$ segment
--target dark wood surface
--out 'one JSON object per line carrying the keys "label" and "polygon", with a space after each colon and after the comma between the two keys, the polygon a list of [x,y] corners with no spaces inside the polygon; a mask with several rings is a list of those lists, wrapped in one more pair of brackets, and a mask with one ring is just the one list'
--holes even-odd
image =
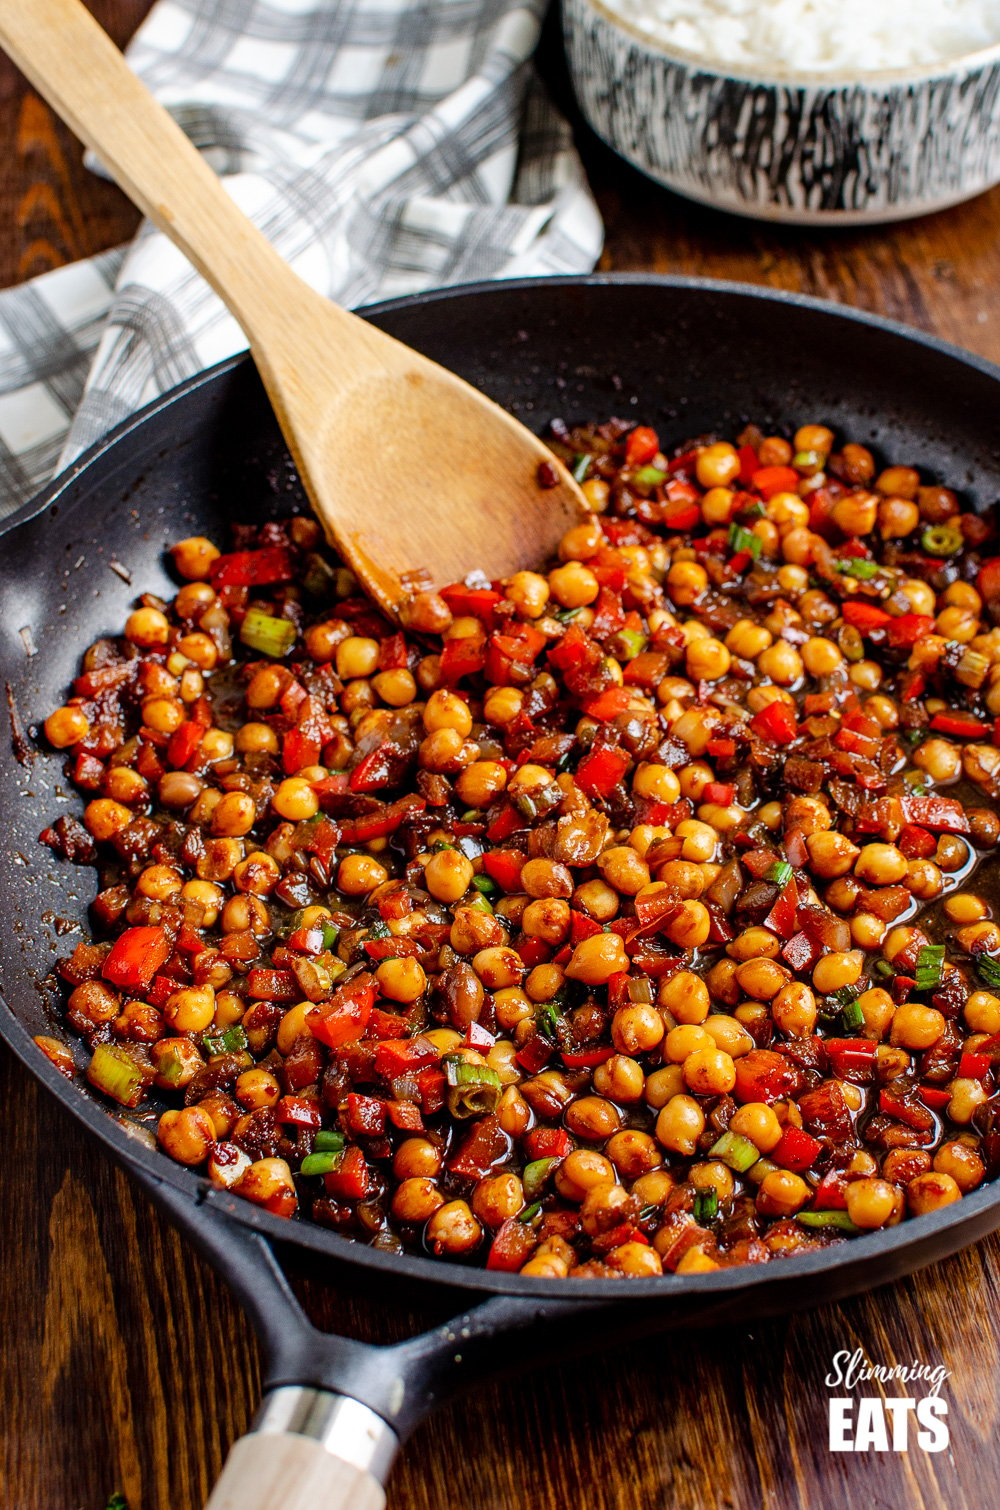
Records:
{"label": "dark wood surface", "polygon": [[[909,1281],[849,1302],[749,1328],[661,1338],[569,1366],[536,1369],[512,1383],[482,1387],[429,1420],[410,1442],[389,1482],[390,1510],[429,1510],[476,1505],[478,1510],[560,1510],[583,1502],[597,1510],[756,1510],[823,1510],[852,1502],[895,1510],[965,1510],[995,1502],[1000,1475],[1000,1239],[994,1238]],[[4,1154],[0,1262],[0,1485],[10,1510],[103,1510],[114,1490],[124,1492],[131,1510],[199,1510],[231,1439],[244,1429],[259,1395],[259,1360],[250,1330],[223,1286],[5,1052],[0,1062]],[[605,268],[705,274],[815,294],[898,318],[1000,361],[1000,190],[961,208],[895,228],[828,232],[766,228],[691,206],[641,179],[589,140],[583,148],[608,228]],[[84,171],[76,143],[5,62],[0,66],[0,286],[12,283],[129,237],[137,217],[116,190]],[[828,1450],[828,1373],[835,1352],[859,1346],[876,1362],[945,1365],[951,1452],[835,1455]],[[302,1288],[315,1321],[375,1339],[394,1323],[311,1279]],[[148,9],[148,0],[93,0],[92,8],[120,42]]]}

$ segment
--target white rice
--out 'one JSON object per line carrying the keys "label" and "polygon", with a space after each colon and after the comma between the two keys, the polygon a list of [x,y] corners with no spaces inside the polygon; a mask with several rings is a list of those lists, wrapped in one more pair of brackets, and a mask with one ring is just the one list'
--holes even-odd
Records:
{"label": "white rice", "polygon": [[941,63],[1000,42],[1000,0],[603,0],[606,5],[664,48],[691,54],[709,64],[731,67],[740,74],[831,73],[842,75]]}

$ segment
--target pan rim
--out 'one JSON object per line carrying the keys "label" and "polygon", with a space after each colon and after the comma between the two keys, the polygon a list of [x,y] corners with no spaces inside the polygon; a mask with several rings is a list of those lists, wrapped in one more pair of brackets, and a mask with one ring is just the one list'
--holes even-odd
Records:
{"label": "pan rim", "polygon": [[[279,1244],[316,1253],[372,1272],[480,1296],[571,1301],[722,1299],[779,1283],[875,1266],[910,1249],[931,1246],[937,1237],[967,1227],[976,1229],[972,1243],[1000,1224],[1000,1181],[989,1183],[949,1207],[827,1248],[759,1265],[745,1265],[704,1274],[668,1275],[616,1284],[607,1280],[555,1281],[464,1266],[419,1255],[385,1253],[308,1221],[290,1222],[215,1189],[203,1178],[177,1165],[145,1141],[76,1081],[68,1082],[42,1053],[5,1000],[0,996],[0,1034],[26,1068],[147,1189],[165,1184],[190,1201],[193,1227],[200,1209],[213,1210]],[[465,283],[383,301],[358,311],[365,317],[376,319],[412,308],[463,299],[548,288],[637,287],[721,295],[803,310],[883,332],[956,361],[1000,385],[1000,366],[938,337],[893,320],[792,291],[770,289],[742,282],[636,272]],[[226,359],[184,381],[125,420],[72,463],[40,493],[0,523],[0,541],[39,516],[146,422],[190,393],[250,361],[245,351]],[[880,1283],[909,1270],[904,1257],[902,1267],[886,1261]],[[868,1287],[863,1276],[853,1288]]]}

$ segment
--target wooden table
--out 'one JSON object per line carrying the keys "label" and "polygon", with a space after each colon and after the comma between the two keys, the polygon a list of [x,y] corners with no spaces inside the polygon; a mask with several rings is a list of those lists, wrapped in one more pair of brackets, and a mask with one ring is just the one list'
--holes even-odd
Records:
{"label": "wooden table", "polygon": [[[1000,1298],[997,1285],[1000,1238],[995,1238],[912,1280],[861,1299],[739,1331],[652,1339],[646,1346],[480,1389],[431,1419],[412,1439],[389,1483],[393,1510],[439,1510],[476,1504],[480,1510],[560,1510],[580,1500],[597,1509],[791,1510],[857,1503],[914,1510],[961,1510],[993,1501],[1000,1472]],[[5,1053],[0,1066],[5,1154],[4,1220],[0,1225],[0,1481],[10,1510],[103,1510],[112,1492],[123,1491],[131,1510],[198,1510],[232,1438],[244,1429],[258,1398],[259,1366],[255,1340],[223,1286]],[[655,188],[587,139],[583,148],[609,231],[603,267],[733,278],[823,296],[901,319],[1000,361],[1000,190],[950,212],[891,229],[823,233],[763,227],[697,208]],[[0,70],[0,284],[11,283],[127,238],[137,218],[116,190],[85,172],[76,143],[5,63]],[[859,1346],[876,1362],[944,1364],[952,1444],[948,1453],[832,1454],[828,1449],[828,1372],[835,1352]],[[318,1284],[303,1288],[317,1323],[375,1337],[378,1324]],[[93,0],[93,10],[122,42],[148,8],[148,0]]]}

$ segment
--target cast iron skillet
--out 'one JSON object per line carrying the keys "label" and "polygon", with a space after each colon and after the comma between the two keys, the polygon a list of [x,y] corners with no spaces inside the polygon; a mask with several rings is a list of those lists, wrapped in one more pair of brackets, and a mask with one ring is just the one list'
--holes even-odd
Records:
{"label": "cast iron skillet", "polygon": [[[57,862],[36,839],[41,828],[73,805],[58,756],[40,751],[19,760],[13,734],[0,747],[0,823],[9,860],[0,869],[0,1032],[28,1068],[95,1135],[226,1278],[247,1309],[264,1345],[267,1395],[257,1429],[292,1429],[383,1478],[396,1446],[429,1408],[482,1372],[584,1343],[591,1347],[664,1327],[749,1319],[851,1294],[943,1257],[1000,1226],[1000,1184],[989,1185],[940,1212],[806,1256],[716,1273],[624,1282],[539,1280],[378,1252],[306,1222],[285,1222],[222,1192],[155,1151],[150,1134],[61,1076],[31,1042],[31,1034],[53,1032],[54,958],[70,949],[75,936],[56,938],[57,919],[82,925],[95,888],[93,872]],[[887,322],[794,296],[699,280],[598,276],[475,286],[394,301],[369,311],[372,322],[457,371],[540,431],[554,415],[570,420],[625,415],[653,424],[670,443],[714,430],[730,436],[751,418],[767,431],[821,419],[895,460],[913,463],[987,507],[1000,493],[1000,372],[983,361]],[[228,518],[266,519],[303,506],[302,494],[253,367],[236,359],[188,382],[129,422],[0,530],[0,681],[7,682],[15,718],[30,732],[63,699],[85,645],[120,626],[137,591],[173,591],[161,555],[167,542],[198,531],[224,542]],[[452,1292],[453,1321],[399,1345],[377,1347],[317,1333],[297,1306],[274,1255],[275,1244],[313,1250],[336,1281],[392,1280],[439,1306]],[[387,508],[405,508],[405,478]]]}

